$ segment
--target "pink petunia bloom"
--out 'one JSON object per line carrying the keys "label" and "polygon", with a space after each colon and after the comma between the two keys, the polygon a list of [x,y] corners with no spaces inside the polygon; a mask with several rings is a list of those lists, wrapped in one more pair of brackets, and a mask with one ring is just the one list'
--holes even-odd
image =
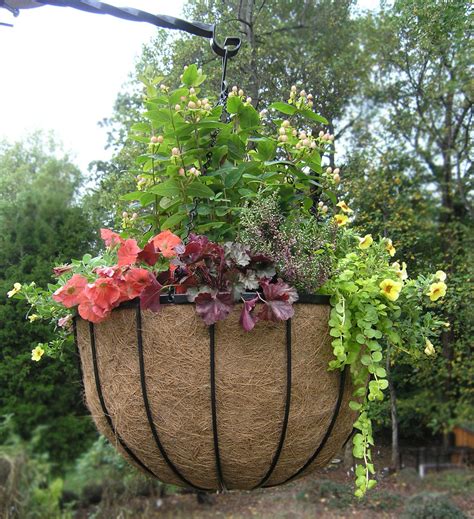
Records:
{"label": "pink petunia bloom", "polygon": [[73,315],[69,314],[68,315],[58,320],[58,325],[63,328],[68,329],[69,329],[72,323],[72,316]]}
{"label": "pink petunia bloom", "polygon": [[148,270],[140,268],[132,268],[125,274],[123,282],[120,284],[121,296],[121,300],[128,300],[133,299],[139,296],[147,286],[151,284],[153,275]]}
{"label": "pink petunia bloom", "polygon": [[79,304],[83,295],[84,290],[87,284],[87,279],[82,276],[78,274],[74,274],[68,281],[66,284],[54,292],[53,296],[52,296],[54,300],[64,305],[65,307],[70,308]]}
{"label": "pink petunia bloom", "polygon": [[112,267],[106,266],[104,267],[99,267],[95,269],[94,268],[94,272],[98,274],[101,277],[106,277],[111,278],[115,277],[119,270],[120,271],[121,270],[116,267]]}
{"label": "pink petunia bloom", "polygon": [[165,258],[174,258],[177,254],[176,247],[182,244],[182,240],[179,237],[168,230],[165,230],[157,235],[151,240],[154,244],[160,251]]}
{"label": "pink petunia bloom", "polygon": [[100,229],[101,237],[104,241],[107,247],[110,247],[123,243],[124,240],[116,233],[108,229]]}
{"label": "pink petunia bloom", "polygon": [[87,300],[105,310],[110,310],[119,299],[121,294],[115,280],[110,278],[98,278],[95,282],[86,286],[84,290],[84,295]]}
{"label": "pink petunia bloom", "polygon": [[118,251],[118,266],[123,266],[135,264],[137,260],[138,255],[141,251],[135,239],[126,239],[121,245]]}
{"label": "pink petunia bloom", "polygon": [[98,323],[104,320],[109,316],[110,310],[107,310],[93,303],[92,301],[85,299],[78,307],[79,314],[82,318],[86,320],[94,323]]}

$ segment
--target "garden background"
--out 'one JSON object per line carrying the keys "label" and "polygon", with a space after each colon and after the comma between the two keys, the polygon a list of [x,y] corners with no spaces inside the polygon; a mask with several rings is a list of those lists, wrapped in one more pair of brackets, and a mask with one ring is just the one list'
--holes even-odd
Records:
{"label": "garden background", "polygon": [[[198,0],[185,2],[184,18],[218,24],[226,34],[240,33],[245,42],[239,57],[228,65],[230,82],[244,89],[258,110],[265,109],[271,99],[286,99],[293,83],[314,95],[315,110],[329,120],[328,131],[335,135],[335,153],[327,157],[328,165],[341,168],[341,188],[344,198],[355,211],[353,225],[363,233],[391,237],[397,250],[397,261],[405,261],[409,272],[445,270],[449,289],[441,307],[443,320],[450,323],[436,347],[436,357],[390,368],[392,359],[387,358],[391,384],[385,402],[373,404],[372,412],[384,450],[379,468],[400,469],[399,451],[406,446],[449,444],[453,427],[474,425],[472,276],[473,272],[473,185],[472,140],[473,64],[472,8],[466,0],[402,0],[382,4],[379,10],[363,11],[351,0]],[[134,190],[134,161],[138,144],[127,140],[127,130],[140,119],[140,75],[165,75],[167,84],[177,85],[184,66],[196,62],[210,78],[211,94],[219,92],[220,66],[205,40],[158,30],[155,37],[144,46],[127,83],[117,97],[113,113],[101,122],[114,155],[111,160],[92,162],[87,171],[79,169],[61,150],[59,138],[38,132],[18,142],[0,141],[0,417],[0,500],[23,509],[21,517],[54,518],[82,508],[81,517],[128,517],[156,517],[230,517],[233,507],[221,513],[211,505],[186,500],[186,512],[176,497],[163,498],[174,491],[147,482],[125,466],[97,434],[83,402],[77,356],[72,355],[63,363],[47,360],[31,363],[31,350],[38,341],[48,342],[52,332],[46,326],[25,320],[26,305],[5,296],[15,282],[49,283],[52,262],[61,263],[100,247],[97,231],[100,227],[120,228],[128,202],[119,200],[122,193]],[[275,509],[268,517],[305,517],[321,507],[331,509],[331,501],[357,510],[342,479],[325,490],[321,481],[298,488],[297,515],[285,515],[288,509]],[[246,509],[235,503],[235,517],[247,517],[247,505],[255,498],[246,496]],[[473,490],[472,473],[452,485]],[[296,500],[291,488],[280,494]],[[399,510],[403,503],[394,498],[392,509]],[[263,516],[267,503],[252,516]],[[146,504],[153,502],[153,513]]]}

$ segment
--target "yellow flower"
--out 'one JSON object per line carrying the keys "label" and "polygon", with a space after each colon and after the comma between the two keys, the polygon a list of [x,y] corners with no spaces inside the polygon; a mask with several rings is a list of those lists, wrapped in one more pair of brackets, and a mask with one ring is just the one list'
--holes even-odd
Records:
{"label": "yellow flower", "polygon": [[28,318],[31,323],[39,319],[40,319],[39,315],[35,314],[31,314],[33,315],[28,316]]}
{"label": "yellow flower", "polygon": [[401,290],[403,286],[403,283],[391,280],[392,279],[384,279],[379,285],[381,291],[379,292],[390,300],[393,301],[397,300],[400,294]]}
{"label": "yellow flower", "polygon": [[425,346],[424,352],[427,356],[431,356],[435,354],[435,349],[433,345],[429,339],[427,338],[425,338]]}
{"label": "yellow flower", "polygon": [[388,238],[387,240],[386,238],[386,245],[385,247],[387,251],[390,255],[392,257],[395,255],[396,251],[395,247],[393,245],[392,240]]}
{"label": "yellow flower", "polygon": [[444,282],[446,280],[446,276],[447,277],[445,272],[441,270],[438,270],[435,274],[435,278],[439,280],[440,281]]}
{"label": "yellow flower", "polygon": [[402,281],[407,279],[408,278],[407,269],[406,271],[407,266],[405,262],[402,262],[402,266],[401,268],[399,262],[395,262],[391,264],[393,265],[392,266],[395,270],[395,272],[398,278],[402,280]]}
{"label": "yellow flower", "polygon": [[338,226],[342,226],[346,225],[348,221],[348,217],[346,215],[342,214],[338,214],[334,216],[334,218]]}
{"label": "yellow flower", "polygon": [[373,244],[373,239],[371,234],[368,234],[363,237],[365,238],[359,238],[359,248],[362,249],[366,249],[371,246],[372,242]]}
{"label": "yellow flower", "polygon": [[43,348],[39,345],[33,349],[32,352],[31,359],[36,362],[40,361],[42,357],[45,352]]}
{"label": "yellow flower", "polygon": [[14,283],[13,289],[8,292],[7,294],[8,298],[11,298],[21,290],[22,286],[20,283]]}
{"label": "yellow flower", "polygon": [[431,284],[429,290],[427,294],[430,298],[431,301],[436,301],[440,298],[444,296],[446,294],[447,286],[443,281],[442,281],[435,283]]}
{"label": "yellow flower", "polygon": [[340,208],[345,213],[349,213],[353,212],[353,210],[349,208],[345,202],[343,201],[341,201],[335,205]]}

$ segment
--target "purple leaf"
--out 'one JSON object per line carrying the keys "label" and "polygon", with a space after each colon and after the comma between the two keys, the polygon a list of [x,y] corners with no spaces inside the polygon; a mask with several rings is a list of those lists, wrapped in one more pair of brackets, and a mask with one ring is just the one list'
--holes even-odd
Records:
{"label": "purple leaf", "polygon": [[256,315],[251,312],[255,307],[259,299],[257,295],[256,297],[250,300],[244,301],[244,303],[239,322],[245,331],[249,332],[253,329],[258,319]]}
{"label": "purple leaf", "polygon": [[151,266],[155,265],[157,261],[158,257],[155,246],[153,242],[149,242],[138,255],[138,260],[140,260],[146,263]]}
{"label": "purple leaf", "polygon": [[267,301],[278,300],[283,300],[287,301],[291,304],[298,300],[298,295],[296,289],[283,282],[280,278],[276,283],[270,283],[270,281],[266,279],[260,280],[260,286],[262,287],[265,298]]}
{"label": "purple leaf", "polygon": [[259,319],[264,320],[275,321],[286,320],[290,318],[294,315],[294,311],[292,304],[299,298],[296,290],[285,283],[280,278],[276,283],[272,283],[268,280],[265,279],[260,281],[260,285],[262,288],[266,302],[265,305],[258,315]]}
{"label": "purple leaf", "polygon": [[275,300],[273,301],[267,301],[261,311],[259,312],[258,317],[259,320],[266,320],[275,322],[282,321],[286,320],[294,316],[294,309],[291,303],[287,300]]}
{"label": "purple leaf", "polygon": [[214,294],[208,293],[200,293],[195,300],[197,313],[204,321],[208,325],[215,324],[217,321],[225,319],[229,314],[233,307],[233,300],[230,292],[218,292]]}
{"label": "purple leaf", "polygon": [[142,310],[148,309],[154,312],[159,312],[160,308],[160,297],[162,286],[156,279],[154,275],[150,273],[150,284],[141,292],[140,297],[140,306]]}

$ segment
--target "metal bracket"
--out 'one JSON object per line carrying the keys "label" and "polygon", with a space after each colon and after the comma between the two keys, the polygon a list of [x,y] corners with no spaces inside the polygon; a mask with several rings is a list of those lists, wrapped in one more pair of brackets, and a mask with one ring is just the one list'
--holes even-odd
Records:
{"label": "metal bracket", "polygon": [[158,27],[176,30],[181,30],[190,34],[210,39],[211,47],[216,54],[226,60],[235,56],[241,48],[241,39],[236,37],[226,38],[223,47],[218,44],[216,36],[216,28],[214,24],[207,24],[199,22],[191,22],[177,18],[165,15],[153,15],[149,13],[138,9],[125,7],[121,8],[96,0],[0,0],[0,6],[11,12],[14,16],[18,16],[20,9],[29,8],[40,7],[44,5],[50,5],[62,7],[69,7],[80,10],[97,14],[106,14],[126,20],[149,23]]}

